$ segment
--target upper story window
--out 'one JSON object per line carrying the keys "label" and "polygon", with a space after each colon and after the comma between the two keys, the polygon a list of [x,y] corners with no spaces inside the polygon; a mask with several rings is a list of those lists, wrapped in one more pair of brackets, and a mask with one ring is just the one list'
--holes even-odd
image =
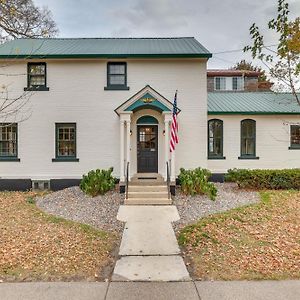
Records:
{"label": "upper story window", "polygon": [[18,154],[17,147],[18,143],[17,138],[17,124],[3,123],[1,124],[0,125],[0,160],[10,161],[13,160],[19,161],[18,157],[17,159]]}
{"label": "upper story window", "polygon": [[76,156],[76,123],[56,123],[56,158],[51,160],[54,161],[79,161],[79,160]]}
{"label": "upper story window", "polygon": [[224,159],[223,154],[223,121],[218,119],[213,119],[208,121],[208,158],[211,159]]}
{"label": "upper story window", "polygon": [[256,120],[246,119],[241,121],[241,154],[240,159],[258,159],[258,157],[256,157]]}
{"label": "upper story window", "polygon": [[124,62],[109,62],[107,65],[107,85],[104,90],[129,90],[129,87],[127,87],[127,64]]}
{"label": "upper story window", "polygon": [[237,91],[244,90],[244,78],[240,76],[241,77],[231,77],[227,76],[229,77],[215,77],[214,84],[214,90],[219,91]]}
{"label": "upper story window", "polygon": [[215,77],[215,90],[221,90],[219,91],[226,90],[226,77]]}
{"label": "upper story window", "polygon": [[47,87],[46,68],[46,63],[42,62],[35,62],[33,63],[28,63],[28,69],[27,80],[28,78],[27,86],[28,87],[23,90],[32,90],[43,91],[47,91],[50,89]]}
{"label": "upper story window", "polygon": [[291,125],[290,128],[290,148],[293,149],[300,149],[300,125]]}
{"label": "upper story window", "polygon": [[232,77],[232,90],[238,91],[240,90],[244,90],[244,78],[242,77]]}

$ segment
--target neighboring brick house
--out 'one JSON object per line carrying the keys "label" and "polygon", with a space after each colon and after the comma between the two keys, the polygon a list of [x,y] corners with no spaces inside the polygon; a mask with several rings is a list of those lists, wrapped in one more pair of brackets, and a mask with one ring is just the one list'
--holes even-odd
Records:
{"label": "neighboring brick house", "polygon": [[[21,39],[8,42],[0,46],[0,57],[1,69],[0,86],[9,86],[10,95],[18,95],[25,90],[31,92],[30,105],[32,109],[30,118],[22,123],[8,117],[0,120],[0,189],[27,189],[39,180],[49,184],[52,190],[78,183],[83,174],[92,169],[114,167],[114,175],[120,179],[120,185],[124,185],[126,167],[129,163],[129,178],[140,173],[159,173],[166,181],[167,175],[166,161],[171,165],[171,180],[173,185],[181,167],[188,168],[203,167],[212,170],[215,179],[222,179],[223,174],[230,168],[291,168],[300,166],[300,108],[293,100],[290,94],[261,93],[258,88],[258,72],[224,71],[207,71],[207,61],[213,55],[193,38],[119,38],[88,39]],[[179,143],[174,154],[170,155],[169,145],[172,104],[176,90],[178,90],[179,124]]]}
{"label": "neighboring brick house", "polygon": [[256,71],[242,70],[236,70],[230,69],[226,70],[222,69],[209,69],[207,72],[207,84],[208,92],[221,91],[221,92],[228,91],[234,91],[239,92],[243,91],[248,92],[269,91],[273,84],[267,81],[261,82],[260,83],[258,79],[261,73]]}

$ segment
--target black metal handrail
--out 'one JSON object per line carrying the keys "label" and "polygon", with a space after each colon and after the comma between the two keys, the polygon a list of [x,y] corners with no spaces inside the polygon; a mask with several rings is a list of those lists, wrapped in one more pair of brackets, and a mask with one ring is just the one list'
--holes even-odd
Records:
{"label": "black metal handrail", "polygon": [[129,162],[127,162],[126,169],[126,188],[125,186],[126,190],[126,199],[128,199],[128,192],[129,178]]}
{"label": "black metal handrail", "polygon": [[170,186],[170,175],[169,164],[170,163],[166,162],[167,170],[167,181],[168,195],[168,199],[171,199]]}

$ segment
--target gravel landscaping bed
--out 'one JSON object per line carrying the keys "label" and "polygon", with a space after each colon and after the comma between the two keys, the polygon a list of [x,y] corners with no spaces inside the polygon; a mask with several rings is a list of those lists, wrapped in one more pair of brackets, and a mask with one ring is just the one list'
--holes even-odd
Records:
{"label": "gravel landscaping bed", "polygon": [[185,226],[194,223],[201,218],[210,214],[224,211],[241,206],[258,202],[260,199],[258,192],[255,191],[239,189],[235,183],[215,183],[218,190],[218,194],[215,201],[210,200],[206,195],[187,196],[181,193],[178,187],[176,191],[176,195],[174,198],[174,203],[177,207],[181,219],[173,224],[176,231]]}
{"label": "gravel landscaping bed", "polygon": [[39,208],[48,213],[74,221],[87,224],[102,230],[122,233],[124,224],[116,219],[117,213],[123,196],[116,190],[108,192],[104,195],[100,195],[95,197],[91,197],[82,192],[78,186],[74,186],[63,190],[51,193],[37,199],[36,203]]}

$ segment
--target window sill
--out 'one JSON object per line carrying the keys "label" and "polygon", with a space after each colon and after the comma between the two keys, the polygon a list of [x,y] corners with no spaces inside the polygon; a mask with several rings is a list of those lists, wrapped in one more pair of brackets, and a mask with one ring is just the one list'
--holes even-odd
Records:
{"label": "window sill", "polygon": [[24,87],[24,91],[49,91],[49,87],[43,86],[39,86],[35,87]]}
{"label": "window sill", "polygon": [[1,161],[8,162],[20,162],[20,158],[14,157],[0,157],[0,163]]}
{"label": "window sill", "polygon": [[300,146],[291,146],[287,149],[292,150],[300,150]]}
{"label": "window sill", "polygon": [[238,159],[242,159],[243,161],[243,159],[248,160],[257,160],[260,158],[256,156],[241,156],[239,157],[238,158]]}
{"label": "window sill", "polygon": [[214,156],[216,157],[213,156],[209,156],[208,159],[211,160],[224,160],[227,158],[224,156]]}
{"label": "window sill", "polygon": [[54,158],[53,157],[52,162],[79,162],[79,158],[71,158],[63,157],[61,158]]}
{"label": "window sill", "polygon": [[105,89],[103,90],[127,90],[131,89],[127,86],[107,86],[103,88]]}

